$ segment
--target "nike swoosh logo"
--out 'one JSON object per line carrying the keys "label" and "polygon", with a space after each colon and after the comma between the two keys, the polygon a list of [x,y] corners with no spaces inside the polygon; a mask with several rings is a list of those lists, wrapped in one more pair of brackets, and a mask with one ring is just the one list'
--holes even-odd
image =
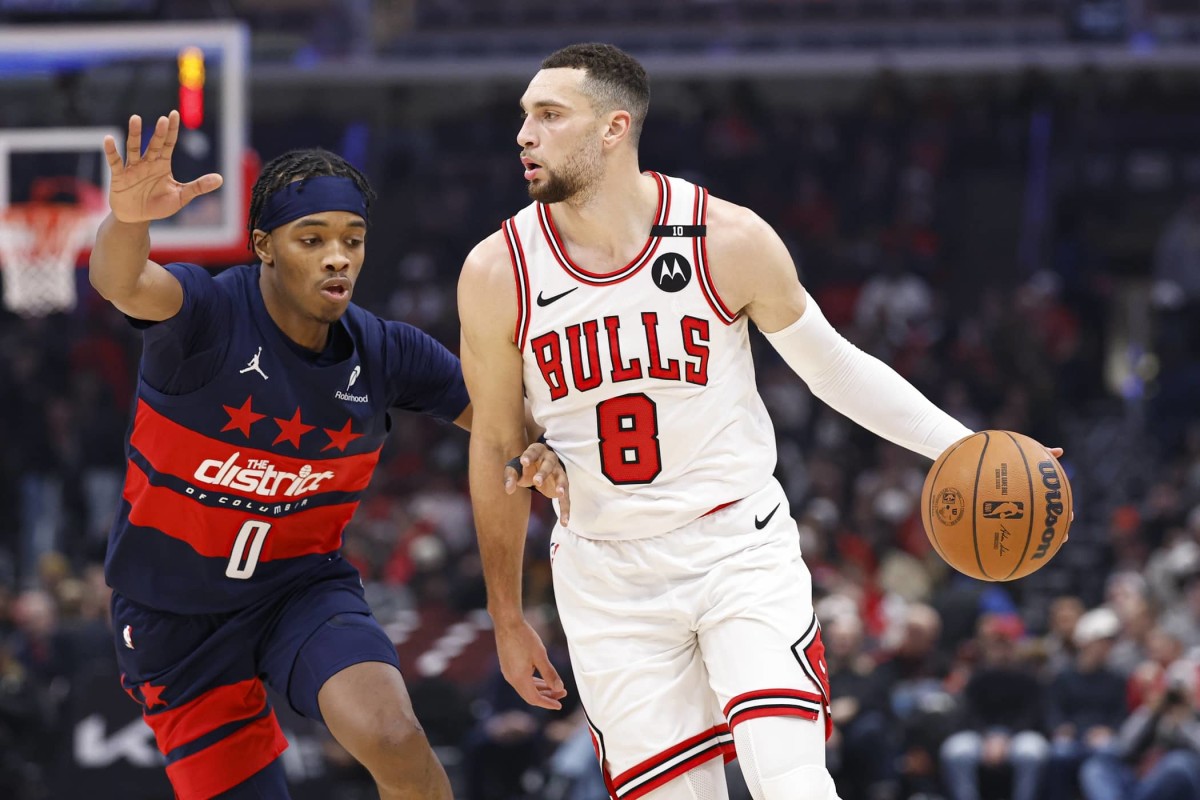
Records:
{"label": "nike swoosh logo", "polygon": [[772,510],[764,519],[760,520],[755,516],[755,527],[760,530],[764,528],[770,521],[779,508],[781,504],[777,504]]}
{"label": "nike swoosh logo", "polygon": [[541,291],[536,299],[537,305],[540,307],[544,307],[553,303],[578,289],[580,287],[575,287],[573,288],[561,293],[547,298],[543,296]]}

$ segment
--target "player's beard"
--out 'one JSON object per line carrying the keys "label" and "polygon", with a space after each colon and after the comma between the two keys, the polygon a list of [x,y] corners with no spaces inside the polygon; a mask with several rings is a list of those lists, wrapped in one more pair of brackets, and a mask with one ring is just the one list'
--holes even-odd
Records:
{"label": "player's beard", "polygon": [[578,149],[567,158],[562,167],[554,170],[544,167],[545,179],[540,182],[529,182],[528,192],[531,199],[544,204],[551,204],[569,201],[579,201],[591,194],[602,175],[603,169],[602,159],[598,146],[591,151],[586,145]]}

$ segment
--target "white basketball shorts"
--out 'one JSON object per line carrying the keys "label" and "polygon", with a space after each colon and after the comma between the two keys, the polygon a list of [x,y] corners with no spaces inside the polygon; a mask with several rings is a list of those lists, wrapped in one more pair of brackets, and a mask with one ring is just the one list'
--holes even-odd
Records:
{"label": "white basketball shorts", "polygon": [[832,731],[828,710],[828,681],[820,630],[813,611],[811,576],[801,557],[797,529],[781,486],[773,479],[757,493],[673,531],[653,537],[618,541],[586,539],[557,526],[551,540],[554,590],[576,680],[609,789],[615,800],[635,800],[714,757],[734,758],[732,729],[745,720],[771,715],[799,717]]}

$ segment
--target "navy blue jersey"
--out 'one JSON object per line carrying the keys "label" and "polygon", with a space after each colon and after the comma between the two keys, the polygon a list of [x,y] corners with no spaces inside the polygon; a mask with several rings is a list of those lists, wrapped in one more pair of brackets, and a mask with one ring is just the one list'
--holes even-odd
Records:
{"label": "navy blue jersey", "polygon": [[342,533],[374,471],[388,428],[388,409],[412,410],[452,422],[466,409],[468,399],[457,358],[429,336],[407,324],[382,320],[352,304],[333,329],[325,352],[308,352],[287,338],[267,313],[259,286],[259,266],[235,267],[215,277],[196,265],[172,264],[167,267],[182,283],[185,303],[175,318],[146,326],[134,417],[127,441],[127,472],[120,511],[109,541],[105,575],[114,590],[142,605],[181,614],[221,613],[243,608],[272,595],[338,555]]}

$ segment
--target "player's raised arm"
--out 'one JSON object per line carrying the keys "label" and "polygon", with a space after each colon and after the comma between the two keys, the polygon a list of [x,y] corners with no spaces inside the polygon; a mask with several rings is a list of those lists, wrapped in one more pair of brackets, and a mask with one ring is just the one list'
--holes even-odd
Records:
{"label": "player's raised arm", "polygon": [[708,244],[715,283],[730,307],[747,314],[794,371],[805,381],[816,396],[866,429],[894,443],[934,459],[949,445],[972,432],[935,405],[889,366],[850,343],[833,328],[800,283],[791,256],[775,231],[752,211],[714,199],[710,211]]}
{"label": "player's raised arm", "polygon": [[159,117],[144,153],[141,148],[142,124],[140,117],[133,115],[129,122],[125,161],[119,154],[113,137],[106,136],[103,144],[111,175],[109,198],[111,213],[100,226],[90,259],[89,280],[98,292],[123,312],[138,319],[158,321],[170,318],[182,308],[183,294],[179,282],[165,269],[149,259],[150,243],[149,222],[170,217],[198,196],[215,190],[222,184],[221,176],[211,172],[184,185],[173,179],[171,159],[179,131],[179,114],[173,110],[168,117]]}
{"label": "player's raised arm", "polygon": [[[463,371],[473,410],[469,456],[470,491],[488,595],[488,609],[494,623],[500,665],[505,678],[529,704],[552,709],[561,709],[562,681],[550,663],[543,643],[524,617],[522,605],[522,574],[524,549],[529,512],[529,494],[505,491],[505,463],[526,450],[522,357],[512,339],[516,321],[517,297],[506,250],[498,233],[478,245],[467,258],[459,280],[458,301],[462,335],[461,355]],[[535,671],[544,681],[536,680]]]}

